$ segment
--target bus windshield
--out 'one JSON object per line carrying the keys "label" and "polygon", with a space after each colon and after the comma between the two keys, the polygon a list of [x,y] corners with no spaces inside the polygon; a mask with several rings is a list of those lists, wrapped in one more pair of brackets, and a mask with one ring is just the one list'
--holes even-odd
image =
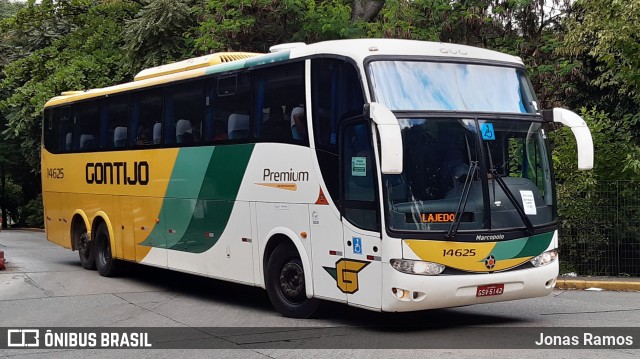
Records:
{"label": "bus windshield", "polygon": [[463,111],[517,113],[533,113],[537,111],[535,99],[529,82],[522,69],[474,64],[429,62],[421,61],[402,61],[372,61],[369,66],[369,73],[376,101],[381,103],[393,111]]}
{"label": "bus windshield", "polygon": [[555,221],[555,210],[550,161],[545,144],[545,136],[541,123],[516,119],[511,120],[483,118],[400,118],[404,150],[404,169],[402,175],[383,175],[385,188],[389,229],[399,231],[450,231],[454,220],[458,218],[460,230],[477,230],[519,228],[546,225]]}

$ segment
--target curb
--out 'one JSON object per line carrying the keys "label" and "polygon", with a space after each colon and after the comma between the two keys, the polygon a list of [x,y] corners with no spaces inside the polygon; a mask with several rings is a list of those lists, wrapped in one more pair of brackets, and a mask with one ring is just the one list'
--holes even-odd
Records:
{"label": "curb", "polygon": [[558,279],[554,288],[564,290],[573,289],[582,290],[590,288],[598,288],[606,290],[619,291],[640,291],[640,282],[634,281],[605,281],[583,280],[570,280]]}

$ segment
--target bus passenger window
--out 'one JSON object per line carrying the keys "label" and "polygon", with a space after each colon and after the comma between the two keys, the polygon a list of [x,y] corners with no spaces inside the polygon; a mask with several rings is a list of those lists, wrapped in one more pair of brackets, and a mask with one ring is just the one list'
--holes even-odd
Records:
{"label": "bus passenger window", "polygon": [[96,137],[98,139],[100,119],[99,121],[98,107],[91,103],[85,103],[74,104],[72,107],[72,111],[76,126],[72,141],[72,149],[84,151],[97,149]]}
{"label": "bus passenger window", "polygon": [[113,143],[114,143],[113,147],[116,148],[122,148],[126,147],[127,139],[127,127],[120,126],[122,127],[116,127],[114,131],[114,139]]}
{"label": "bus passenger window", "polygon": [[214,124],[213,126],[214,130],[214,134],[212,139],[215,141],[219,141],[226,140],[228,139],[228,135],[226,127],[225,122],[221,120],[214,120]]}
{"label": "bus passenger window", "polygon": [[101,136],[102,142],[100,147],[105,149],[122,148],[127,148],[129,118],[129,104],[128,95],[117,95],[106,98],[104,107],[102,111],[106,112],[107,133],[103,136]]}
{"label": "bus passenger window", "polygon": [[203,136],[202,130],[205,110],[204,81],[199,80],[165,87],[165,129],[164,140],[166,144],[188,145],[199,142]]}
{"label": "bus passenger window", "polygon": [[88,134],[82,134],[80,137],[80,149],[82,150],[93,149],[96,147],[95,144],[95,139],[94,135]]}
{"label": "bus passenger window", "polygon": [[157,121],[154,125],[153,130],[153,144],[161,144],[162,136],[162,123],[158,122]]}
{"label": "bus passenger window", "polygon": [[306,127],[306,118],[303,107],[305,102],[304,67],[304,61],[283,64],[267,67],[256,71],[254,83],[255,93],[255,111],[264,115],[259,117],[254,129],[255,137],[265,141],[292,143],[290,142],[308,143]]}
{"label": "bus passenger window", "polygon": [[176,122],[176,144],[188,144],[193,143],[193,138],[192,134],[193,130],[190,120],[181,119]]}
{"label": "bus passenger window", "polygon": [[318,149],[338,154],[337,133],[342,121],[363,113],[364,99],[361,82],[356,68],[351,64],[342,60],[330,58],[312,59],[312,95],[315,143]]}
{"label": "bus passenger window", "polygon": [[162,99],[163,93],[162,89],[153,89],[149,90],[143,91],[134,94],[132,103],[131,124],[133,134],[132,144],[136,146],[147,146],[153,144],[152,133],[152,129],[155,123],[161,121],[163,114]]}
{"label": "bus passenger window", "polygon": [[261,138],[278,142],[281,141],[286,141],[291,138],[289,123],[285,118],[282,106],[272,106],[263,110],[263,120],[261,128]]}
{"label": "bus passenger window", "polygon": [[306,116],[305,111],[303,107],[297,107],[292,110],[291,117],[291,129],[292,135],[294,140],[300,141],[305,139],[307,135],[307,130],[306,125],[307,127]]}
{"label": "bus passenger window", "polygon": [[[206,85],[207,100],[205,102],[207,106],[206,116],[207,122],[203,127],[205,130],[205,140],[212,141],[219,143],[228,140],[232,140],[247,139],[251,137],[251,74],[247,72],[242,72],[218,78],[213,77],[207,80]],[[195,129],[195,123],[193,123]]]}
{"label": "bus passenger window", "polygon": [[233,114],[229,116],[228,128],[229,132],[228,135],[229,139],[243,139],[248,138],[249,133],[250,121],[250,117],[247,115]]}
{"label": "bus passenger window", "polygon": [[73,136],[72,137],[73,133],[72,132],[68,132],[66,135],[65,140],[65,149],[66,151],[70,151],[72,150]]}

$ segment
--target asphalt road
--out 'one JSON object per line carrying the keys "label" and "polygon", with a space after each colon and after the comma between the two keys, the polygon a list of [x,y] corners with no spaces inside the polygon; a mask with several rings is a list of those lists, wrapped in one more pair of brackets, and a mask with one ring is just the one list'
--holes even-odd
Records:
{"label": "asphalt road", "polygon": [[[483,330],[497,332],[503,340],[520,327],[551,331],[567,327],[609,327],[638,328],[640,324],[640,292],[555,291],[549,297],[413,313],[376,313],[336,304],[328,304],[323,318],[306,320],[285,318],[272,309],[266,293],[261,289],[149,267],[133,266],[121,278],[102,278],[96,272],[81,269],[77,254],[47,242],[42,232],[0,231],[0,249],[5,251],[7,269],[0,272],[0,327],[199,327],[292,328],[298,332],[306,330],[322,333],[323,328],[385,327],[373,337],[375,350],[355,349],[281,349],[247,345],[232,349],[204,350],[49,350],[17,349],[0,351],[0,358],[103,357],[178,357],[309,358],[347,356],[371,358],[437,357],[441,358],[480,357],[500,358],[553,356],[564,357],[627,357],[640,356],[640,349],[567,350],[551,349],[522,350],[468,349],[411,350],[385,349],[385,342],[397,343],[399,335],[393,326],[417,328],[400,334],[402,339],[421,334],[426,338],[439,338],[442,333],[459,335],[461,343]],[[332,347],[332,338],[317,342],[315,348]],[[362,332],[347,332],[357,341]]]}

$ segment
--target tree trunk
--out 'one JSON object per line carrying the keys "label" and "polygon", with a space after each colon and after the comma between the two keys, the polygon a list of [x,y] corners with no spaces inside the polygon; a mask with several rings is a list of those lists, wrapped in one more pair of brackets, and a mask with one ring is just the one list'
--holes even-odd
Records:
{"label": "tree trunk", "polygon": [[385,0],[354,0],[353,3],[352,17],[352,21],[356,21],[361,20],[367,22],[373,20],[378,14],[384,5]]}

